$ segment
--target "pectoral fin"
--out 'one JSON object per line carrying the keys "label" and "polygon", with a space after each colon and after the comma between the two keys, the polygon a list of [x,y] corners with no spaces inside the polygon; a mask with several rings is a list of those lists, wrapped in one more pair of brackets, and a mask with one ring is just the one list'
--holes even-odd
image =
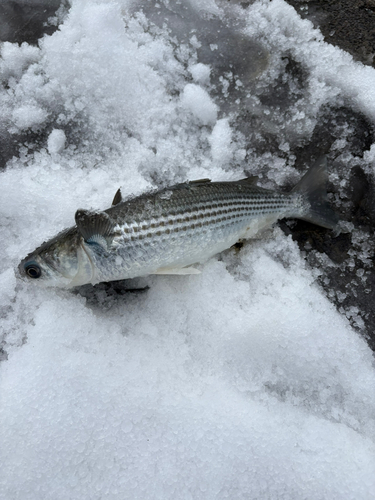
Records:
{"label": "pectoral fin", "polygon": [[114,223],[107,213],[99,211],[90,211],[82,209],[78,209],[75,215],[75,219],[78,231],[86,242],[90,244],[96,244],[106,250],[108,245],[112,238],[113,234]]}
{"label": "pectoral fin", "polygon": [[203,178],[205,179],[201,179],[190,181],[189,180],[189,185],[198,186],[203,184],[205,185],[212,182],[211,181],[211,180],[207,178]]}
{"label": "pectoral fin", "polygon": [[170,268],[164,267],[166,268],[161,268],[151,274],[162,275],[186,275],[199,274],[202,272],[197,269],[193,267],[174,268]]}

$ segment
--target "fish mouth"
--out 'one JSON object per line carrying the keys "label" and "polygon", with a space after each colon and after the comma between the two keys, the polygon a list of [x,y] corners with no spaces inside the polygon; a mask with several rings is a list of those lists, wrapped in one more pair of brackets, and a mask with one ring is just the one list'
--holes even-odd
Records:
{"label": "fish mouth", "polygon": [[15,278],[24,282],[28,281],[26,273],[24,266],[25,261],[21,261],[14,269]]}

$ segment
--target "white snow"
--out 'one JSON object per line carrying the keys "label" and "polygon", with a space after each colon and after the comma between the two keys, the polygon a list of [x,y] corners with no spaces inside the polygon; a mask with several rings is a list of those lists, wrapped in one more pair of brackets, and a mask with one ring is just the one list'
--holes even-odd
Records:
{"label": "white snow", "polygon": [[66,136],[63,130],[57,129],[53,129],[48,138],[47,145],[48,152],[52,155],[53,154],[57,154],[62,152],[65,146],[66,138]]}
{"label": "white snow", "polygon": [[189,70],[193,77],[194,81],[200,84],[208,84],[210,80],[210,76],[211,70],[209,66],[205,64],[201,63],[190,65]]}
{"label": "white snow", "polygon": [[1,46],[0,52],[1,56],[0,63],[1,76],[6,82],[11,76],[17,79],[20,79],[24,70],[31,64],[38,61],[39,57],[39,51],[37,47],[34,47],[24,43],[19,46],[5,41]]}
{"label": "white snow", "polygon": [[37,106],[31,105],[23,105],[14,110],[12,117],[13,122],[18,129],[25,129],[32,128],[41,124],[47,119],[48,113],[44,110]]}
{"label": "white snow", "polygon": [[[0,72],[1,129],[17,135],[26,129],[40,132],[41,140],[34,144],[24,139],[18,153],[0,174],[1,187],[0,332],[7,358],[0,363],[0,500],[130,499],[200,499],[371,500],[375,489],[375,377],[372,352],[316,284],[319,271],[308,267],[297,245],[276,228],[244,246],[240,252],[230,250],[204,264],[197,276],[152,276],[137,284],[151,286],[145,294],[112,295],[101,288],[79,294],[57,289],[45,289],[19,281],[14,270],[24,256],[65,227],[73,225],[76,208],[108,208],[120,184],[124,195],[139,194],[159,183],[165,186],[188,179],[207,177],[220,180],[244,177],[243,169],[269,172],[265,182],[282,181],[295,170],[282,158],[252,151],[234,125],[245,105],[255,112],[261,108],[244,81],[228,116],[220,107],[210,86],[208,66],[201,67],[197,54],[198,44],[171,38],[167,28],[154,27],[131,1],[75,0],[60,29],[40,41],[40,48],[3,44]],[[373,116],[375,105],[375,71],[354,62],[347,54],[324,43],[320,34],[282,0],[253,2],[242,16],[246,32],[270,49],[270,65],[255,85],[271,85],[283,69],[282,55],[290,51],[309,73],[306,93],[285,111],[264,107],[265,127],[280,126],[280,149],[285,153],[296,136],[309,139],[319,106],[344,99]],[[210,1],[203,4],[210,15],[222,15],[221,4]],[[245,146],[252,163],[245,163]],[[373,147],[366,159],[374,162]]]}
{"label": "white snow", "polygon": [[228,119],[224,118],[217,121],[208,140],[210,144],[211,148],[211,152],[213,161],[217,164],[228,164],[234,152],[231,147],[232,131]]}
{"label": "white snow", "polygon": [[274,50],[288,50],[297,61],[302,60],[311,72],[309,87],[314,103],[320,105],[322,101],[330,99],[337,93],[351,101],[351,104],[373,120],[375,119],[375,89],[373,85],[373,68],[353,61],[353,57],[349,54],[323,42],[323,37],[319,30],[313,29],[311,22],[300,18],[294,9],[282,0],[274,0],[270,2],[264,1],[255,2],[248,11],[249,19],[252,19],[245,31],[251,36],[262,36],[271,50],[271,54],[275,55]]}
{"label": "white snow", "polygon": [[182,105],[187,109],[204,125],[214,124],[217,118],[218,106],[213,102],[208,93],[208,92],[201,87],[195,84],[187,84],[183,90],[181,101]]}

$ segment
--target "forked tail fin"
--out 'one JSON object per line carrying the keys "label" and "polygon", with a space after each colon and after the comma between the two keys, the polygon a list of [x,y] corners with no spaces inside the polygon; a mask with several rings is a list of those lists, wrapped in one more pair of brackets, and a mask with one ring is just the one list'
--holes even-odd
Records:
{"label": "forked tail fin", "polygon": [[326,228],[333,229],[336,225],[338,221],[338,217],[331,207],[328,202],[326,189],[327,177],[327,161],[326,156],[321,156],[316,162],[307,172],[293,189],[292,193],[300,194],[309,206],[305,213],[298,218],[300,218]]}

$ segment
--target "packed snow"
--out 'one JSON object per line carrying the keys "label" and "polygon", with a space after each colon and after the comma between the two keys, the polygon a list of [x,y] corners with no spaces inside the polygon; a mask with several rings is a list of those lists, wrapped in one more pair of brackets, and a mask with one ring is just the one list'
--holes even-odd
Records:
{"label": "packed snow", "polygon": [[[1,363],[0,412],[0,498],[5,500],[128,499],[291,499],[370,500],[375,490],[375,374],[371,350],[316,283],[321,271],[308,265],[296,243],[276,227],[239,249],[231,249],[200,266],[200,276],[154,276],[134,281],[134,287],[150,287],[141,293],[118,293],[103,285],[75,290],[46,289],[20,281],[15,270],[21,258],[62,229],[73,225],[76,208],[107,209],[120,185],[124,197],[189,179],[234,180],[247,174],[258,175],[260,184],[269,188],[299,179],[289,146],[311,137],[319,108],[327,103],[350,105],[375,120],[375,70],[354,62],[351,56],[325,43],[320,33],[282,0],[258,0],[247,7],[213,0],[183,2],[189,13],[184,17],[173,2],[138,2],[134,0],[75,0],[58,13],[59,30],[40,39],[38,47],[6,43],[0,44],[0,135],[19,140],[17,153],[0,173],[1,189],[0,329],[4,355]],[[215,30],[219,23],[254,50],[253,66],[248,73],[207,61],[219,51],[209,35],[210,22]],[[286,53],[303,67],[305,83],[302,87],[285,72]],[[265,89],[275,89],[281,80],[288,85],[284,108],[273,95],[268,102],[260,97]],[[280,156],[260,148],[265,133],[277,131]],[[250,113],[258,127],[246,135],[241,120]],[[365,159],[369,170],[373,169],[375,145]],[[337,175],[330,173],[331,182],[341,182]]]}

